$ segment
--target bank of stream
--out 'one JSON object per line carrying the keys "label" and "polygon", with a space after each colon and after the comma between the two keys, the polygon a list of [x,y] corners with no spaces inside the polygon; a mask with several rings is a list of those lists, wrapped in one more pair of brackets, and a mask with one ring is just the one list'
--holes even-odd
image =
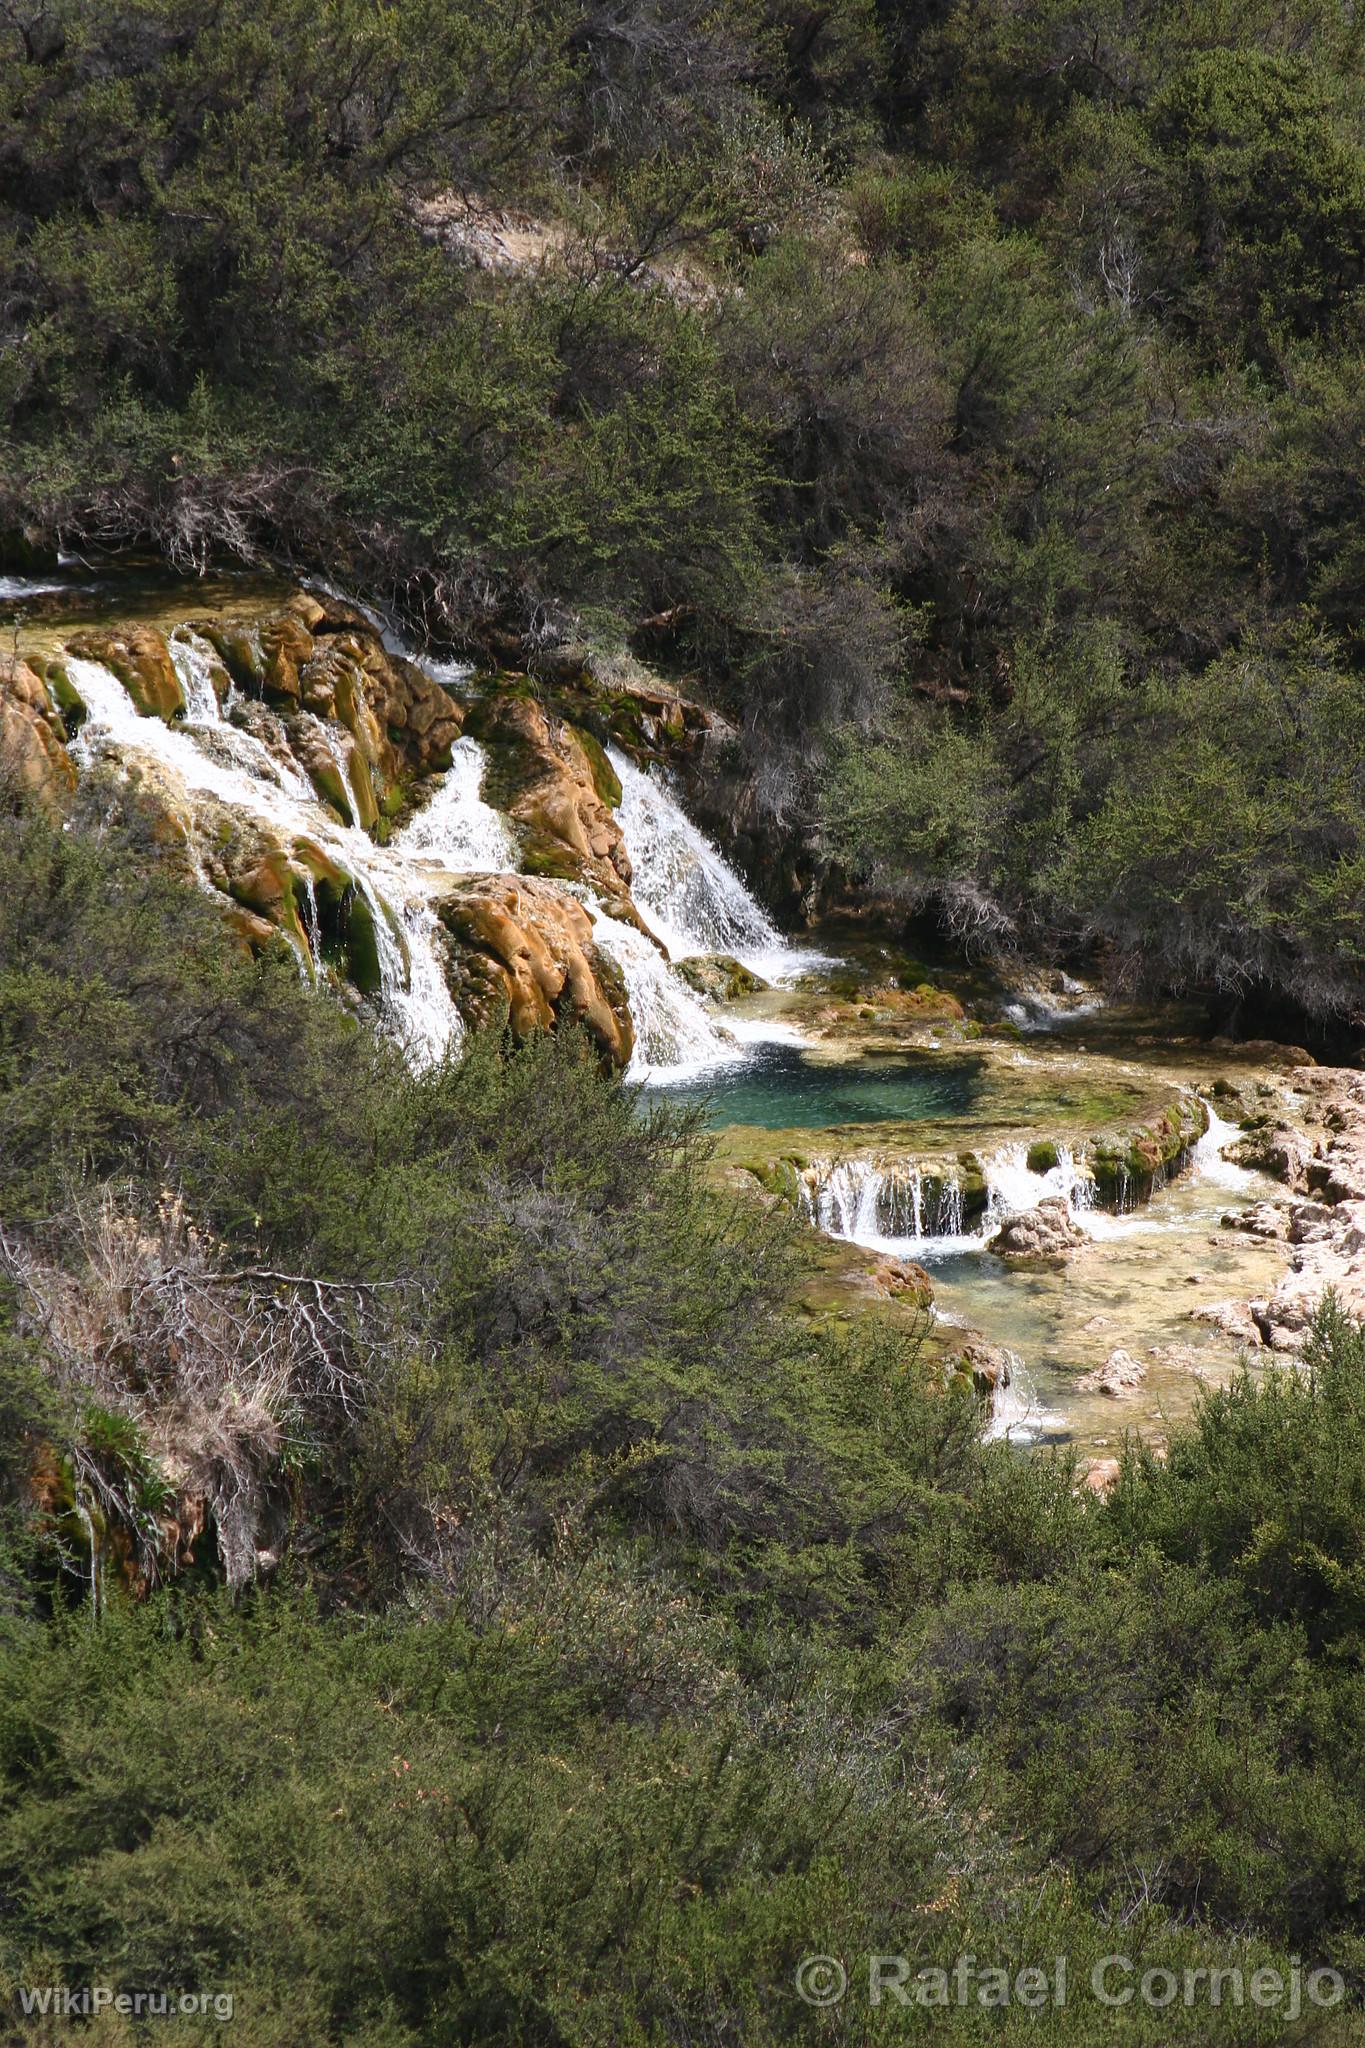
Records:
{"label": "bank of stream", "polygon": [[[1238,1227],[1276,1185],[1226,1157],[1250,1091],[1293,1097],[1293,1067],[1199,1040],[1186,1013],[1118,1011],[1066,975],[924,963],[856,924],[792,936],[779,931],[752,888],[692,819],[666,764],[684,710],[666,705],[644,745],[652,698],[615,703],[606,687],[566,708],[541,699],[525,677],[482,677],[403,648],[385,623],[319,595],[234,579],[185,587],[74,577],[64,584],[0,584],[28,697],[23,730],[70,779],[112,769],[152,800],[183,865],[253,945],[283,939],[308,975],[371,1009],[420,1062],[440,1057],[502,987],[535,1026],[577,1011],[649,1099],[699,1103],[715,1134],[715,1171],[754,1194],[790,1203],[810,1225],[813,1273],[803,1299],[812,1316],[883,1316],[920,1338],[932,1293],[931,1344],[994,1384],[992,1428],[1018,1443],[1067,1442],[1103,1458],[1128,1426],[1158,1437],[1258,1339],[1244,1304],[1269,1293],[1287,1262],[1284,1244]],[[1060,1255],[1017,1259],[991,1249],[1002,1221],[1043,1204],[1064,1226]]]}

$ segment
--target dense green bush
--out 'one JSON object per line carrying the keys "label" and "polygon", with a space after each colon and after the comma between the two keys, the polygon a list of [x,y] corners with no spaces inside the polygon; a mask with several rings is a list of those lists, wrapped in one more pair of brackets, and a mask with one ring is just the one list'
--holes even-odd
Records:
{"label": "dense green bush", "polygon": [[[903,2010],[869,2005],[857,1976],[869,1951],[945,1968],[964,1951],[1012,1972],[1068,1955],[1075,1983],[1105,1954],[1177,1971],[1325,1961],[1360,1983],[1365,1882],[1360,1475],[1365,1466],[1361,1333],[1328,1308],[1298,1376],[1271,1374],[1210,1395],[1163,1465],[1133,1450],[1108,1504],[1078,1490],[1072,1463],[982,1443],[980,1406],[899,1336],[835,1342],[786,1309],[795,1249],[780,1222],[711,1190],[695,1124],[641,1109],[567,1034],[513,1052],[493,1034],[419,1077],[285,963],[230,955],[200,899],[161,872],[107,790],[64,831],[14,812],[0,816],[0,1118],[5,1129],[0,1334],[0,1989],[84,1980],[230,1993],[241,2037],[256,2044],[822,2040],[829,2023],[795,1991],[803,1954],[848,1959],[847,2039],[902,2039]],[[224,1593],[234,1524],[156,1537],[202,1447],[205,1392],[193,1331],[156,1322],[154,1302],[186,1276],[233,1281],[280,1260],[316,1307],[353,1303],[335,1355],[349,1379],[297,1382],[264,1417],[245,1354],[210,1431],[273,1546]],[[1039,2038],[1027,2009],[966,2005],[934,2016],[952,2041]],[[1208,2010],[1133,2011],[1129,2039],[1204,2043]],[[1280,2013],[1248,2005],[1219,2014],[1220,2041],[1298,2039]],[[1057,2043],[1103,2039],[1107,2018],[1082,1991],[1042,2034]],[[58,2043],[64,2022],[33,2020],[23,2038]]]}

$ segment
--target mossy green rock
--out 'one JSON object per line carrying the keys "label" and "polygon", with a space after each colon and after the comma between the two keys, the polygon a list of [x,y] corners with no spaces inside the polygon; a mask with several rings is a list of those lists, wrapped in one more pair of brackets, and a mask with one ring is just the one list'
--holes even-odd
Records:
{"label": "mossy green rock", "polygon": [[675,963],[675,970],[697,993],[717,1002],[729,1001],[767,989],[770,985],[732,956],[717,953],[691,956]]}
{"label": "mossy green rock", "polygon": [[183,717],[186,709],[184,694],[165,635],[156,628],[141,624],[133,624],[81,634],[68,643],[71,654],[103,664],[120,680],[142,716],[158,718],[168,723]]}

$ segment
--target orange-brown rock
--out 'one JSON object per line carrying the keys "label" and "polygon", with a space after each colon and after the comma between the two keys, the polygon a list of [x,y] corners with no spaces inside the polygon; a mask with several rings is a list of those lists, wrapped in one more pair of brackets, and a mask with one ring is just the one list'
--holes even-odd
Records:
{"label": "orange-brown rock", "polygon": [[1081,1478],[1080,1484],[1085,1490],[1102,1497],[1108,1495],[1118,1483],[1121,1470],[1120,1460],[1112,1456],[1092,1460]]}
{"label": "orange-brown rock", "polygon": [[51,704],[45,684],[29,665],[16,657],[0,657],[0,754],[9,773],[17,779],[20,790],[56,814],[63,810],[76,785],[76,773],[63,742],[61,722]]}
{"label": "orange-brown rock", "polygon": [[118,677],[142,715],[159,718],[167,722],[184,715],[185,697],[164,633],[145,624],[122,624],[116,627],[85,632],[68,642],[72,654],[102,663]]}
{"label": "orange-brown rock", "polygon": [[932,1281],[927,1271],[916,1262],[886,1257],[870,1270],[869,1279],[873,1292],[885,1298],[900,1300],[928,1308],[934,1297]]}
{"label": "orange-brown rock", "polygon": [[613,962],[594,943],[592,922],[580,902],[536,877],[487,874],[463,878],[435,905],[458,950],[451,966],[451,988],[461,1009],[475,1021],[493,1021],[505,1005],[511,1030],[520,1040],[560,1022],[577,1021],[587,1030],[611,1065],[625,1067],[632,1051],[633,1033],[623,981]]}
{"label": "orange-brown rock", "polygon": [[521,828],[524,865],[530,873],[593,882],[601,893],[624,905],[628,900],[631,866],[616,817],[600,786],[609,769],[582,734],[529,697],[500,694],[479,710],[475,723],[478,736],[491,751],[487,792]]}
{"label": "orange-brown rock", "polygon": [[[243,621],[211,619],[198,622],[197,629],[216,649],[241,689],[264,698],[284,713],[303,712],[340,724],[350,736],[348,778],[358,814],[366,830],[400,806],[406,781],[446,768],[464,717],[463,706],[419,665],[388,651],[379,632],[354,609],[340,601],[299,591],[279,612]],[[346,814],[350,808],[328,749],[318,741],[305,761],[321,795]],[[306,753],[306,719],[290,725],[297,752]]]}

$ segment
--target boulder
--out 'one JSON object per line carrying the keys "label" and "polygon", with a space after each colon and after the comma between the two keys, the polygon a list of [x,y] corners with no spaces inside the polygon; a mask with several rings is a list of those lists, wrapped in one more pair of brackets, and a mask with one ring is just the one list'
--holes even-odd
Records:
{"label": "boulder", "polygon": [[872,1291],[883,1298],[897,1300],[921,1307],[929,1307],[933,1300],[933,1286],[930,1276],[923,1267],[912,1261],[889,1257],[877,1262],[870,1271],[869,1281]]}
{"label": "boulder", "polygon": [[156,717],[168,723],[184,716],[186,706],[183,689],[164,634],[157,629],[143,624],[126,624],[79,634],[68,643],[71,654],[101,663],[119,679],[143,716]]}
{"label": "boulder", "polygon": [[585,1028],[611,1066],[625,1067],[634,1045],[625,987],[618,968],[594,943],[592,920],[581,904],[550,883],[530,876],[483,874],[460,878],[434,905],[456,948],[450,971],[452,992],[462,1011],[474,1021],[493,1022],[504,1010],[514,1036],[522,1040],[559,1022],[576,1021]]}
{"label": "boulder", "polygon": [[21,792],[55,815],[63,812],[76,785],[76,772],[65,747],[62,724],[41,678],[24,660],[12,656],[0,658],[0,758]]}
{"label": "boulder", "polygon": [[1115,1348],[1102,1366],[1083,1376],[1076,1384],[1077,1392],[1097,1392],[1114,1398],[1136,1391],[1146,1379],[1148,1367],[1123,1348]]}
{"label": "boulder", "polygon": [[1005,1215],[996,1234],[988,1242],[987,1249],[1001,1256],[1017,1258],[1063,1258],[1088,1243],[1085,1234],[1074,1221],[1064,1197],[1046,1197],[1034,1209]]}
{"label": "boulder", "polygon": [[674,963],[675,971],[699,994],[716,1002],[724,1002],[767,989],[770,985],[732,956],[716,953],[690,956]]}
{"label": "boulder", "polygon": [[1226,1157],[1244,1167],[1265,1172],[1282,1181],[1293,1190],[1304,1191],[1308,1186],[1309,1155],[1307,1146],[1300,1133],[1286,1126],[1269,1124],[1247,1131],[1226,1149]]}
{"label": "boulder", "polygon": [[1261,1331],[1248,1304],[1231,1299],[1198,1305],[1188,1311],[1190,1320],[1211,1325],[1224,1335],[1251,1349],[1260,1348],[1262,1341]]}
{"label": "boulder", "polygon": [[631,866],[612,804],[620,795],[604,755],[589,738],[524,694],[497,694],[470,714],[469,729],[490,751],[486,794],[518,826],[526,872],[558,879],[590,882],[634,923],[636,914],[628,902]]}

